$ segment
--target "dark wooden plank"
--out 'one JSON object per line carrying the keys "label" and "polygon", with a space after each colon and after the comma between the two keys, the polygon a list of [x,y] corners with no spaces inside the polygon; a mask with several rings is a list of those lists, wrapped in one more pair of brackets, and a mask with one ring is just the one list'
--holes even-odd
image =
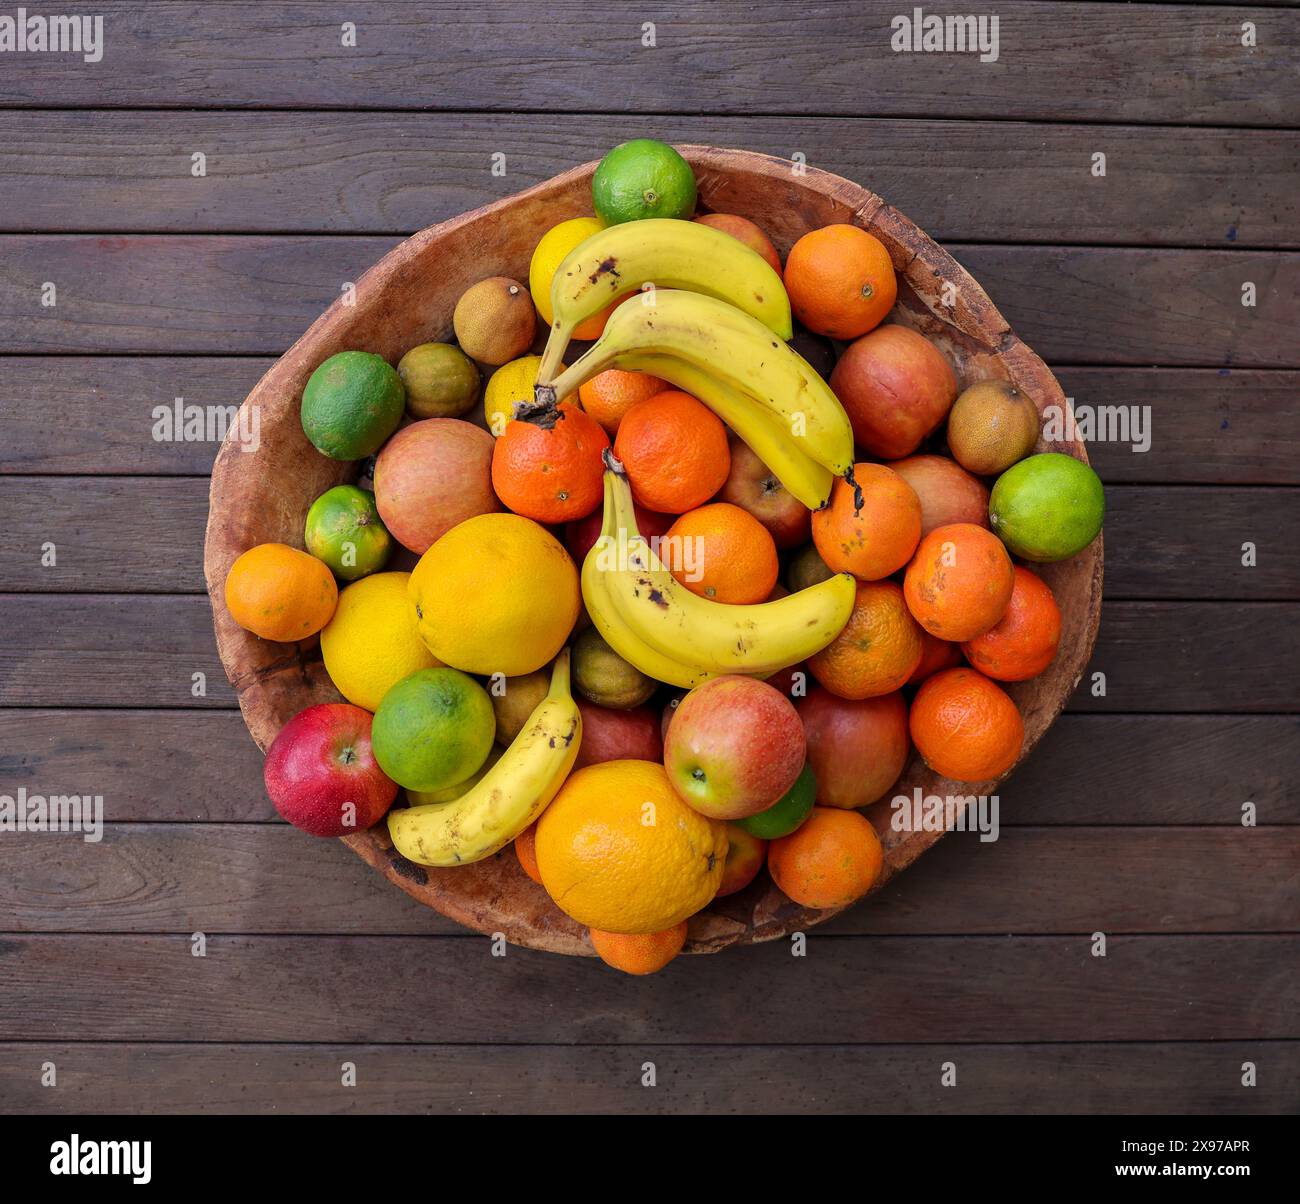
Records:
{"label": "dark wooden plank", "polygon": [[[1118,716],[1065,714],[1057,722],[1028,761],[1003,788],[1002,826],[1092,824],[1113,826],[1179,824],[1239,826],[1243,802],[1255,803],[1260,824],[1300,824],[1300,794],[1290,789],[1300,718],[1289,716]],[[114,822],[262,822],[276,819],[262,786],[261,759],[236,711],[86,710],[0,710],[0,792],[12,794],[21,786],[55,792],[103,794],[107,817]]]}
{"label": "dark wooden plank", "polygon": [[[0,235],[0,353],[79,352],[280,354],[360,274],[397,243],[393,237],[164,235],[148,236]],[[1300,367],[1300,253],[950,244],[947,248],[974,274],[1021,336],[1045,359],[1084,364]],[[58,305],[42,306],[40,294],[47,281],[57,285]],[[1257,306],[1241,305],[1243,281],[1257,286]]]}
{"label": "dark wooden plank", "polygon": [[[0,85],[0,102],[22,105],[228,107],[260,106],[577,111],[876,113],[1294,125],[1300,103],[1294,70],[1300,31],[1294,13],[1273,9],[1212,9],[1193,7],[1007,1],[999,7],[999,58],[986,64],[978,53],[894,53],[891,20],[902,10],[890,0],[801,5],[797,22],[779,0],[727,0],[707,5],[671,0],[647,12],[558,0],[543,12],[526,0],[398,6],[355,0],[347,5],[291,2],[206,5],[193,0],[111,12],[105,21],[106,53],[92,70],[75,54],[14,54]],[[1250,17],[1260,29],[1257,46],[1242,47],[1241,22]],[[356,46],[342,46],[341,21],[356,22]],[[643,46],[643,21],[654,22],[655,46]]]}
{"label": "dark wooden plank", "polygon": [[488,937],[210,937],[198,958],[190,936],[16,935],[0,937],[0,1040],[65,1041],[72,1031],[103,1041],[425,1042],[433,1035],[448,1043],[511,1042],[561,1044],[683,1042],[723,1045],[750,1043],[1243,1040],[1292,1038],[1299,1032],[1294,1004],[1300,936],[1118,936],[1109,940],[1105,957],[1093,957],[1090,937],[819,937],[813,932],[802,958],[784,941],[679,961],[645,980],[624,976],[594,961],[512,948],[495,957]]}
{"label": "dark wooden plank", "polygon": [[[173,406],[177,395],[188,405],[207,407],[236,406],[273,362],[270,358],[73,356],[61,357],[5,357],[0,378],[0,419],[6,435],[0,450],[0,473],[197,474],[209,472],[216,443],[154,440],[155,408]],[[1150,406],[1142,428],[1151,434],[1149,451],[1134,452],[1130,443],[1094,442],[1088,451],[1104,480],[1109,483],[1294,484],[1300,459],[1300,373],[1288,371],[1069,367],[1057,370],[1063,386],[1079,407]]]}
{"label": "dark wooden plank", "polygon": [[[988,844],[969,834],[953,834],[871,900],[828,923],[825,933],[908,935],[1269,932],[1300,929],[1300,829],[1293,827],[1235,828],[1126,828],[1120,837],[1106,828],[1007,828]],[[0,928],[24,932],[193,932],[358,935],[464,933],[463,929],[397,891],[338,843],[309,838],[282,824],[109,824],[98,841],[86,841],[80,833],[33,834],[0,842]],[[1003,817],[1015,812],[1015,793],[1002,798]]]}
{"label": "dark wooden plank", "polygon": [[[555,1045],[257,1045],[58,1043],[0,1045],[0,1113],[132,1114],[137,1113],[440,1113],[723,1114],[812,1112],[826,1114],[1094,1114],[1220,1115],[1293,1113],[1300,1104],[1295,1085],[1300,1073],[1300,1047],[1294,1043],[1228,1041],[1065,1045],[962,1045],[748,1046],[743,1054],[701,1046]],[[57,1067],[57,1090],[42,1086],[39,1066],[49,1060]],[[1257,1087],[1243,1088],[1241,1066],[1248,1061],[1257,1065]],[[949,1088],[941,1084],[942,1062],[955,1062],[958,1081]],[[656,1065],[656,1086],[649,1090],[641,1084],[647,1059]],[[344,1061],[357,1067],[355,1086],[340,1087]]]}
{"label": "dark wooden plank", "polygon": [[[217,662],[206,596],[0,594],[0,628],[7,636],[0,648],[0,707],[231,707],[235,701]],[[1293,712],[1300,709],[1296,683],[1300,675],[1290,634],[1300,612],[1295,604],[1263,602],[1118,602],[1104,603],[1099,640],[1092,661],[1069,705],[1072,710],[1138,712]],[[191,674],[206,673],[206,697],[190,697]],[[1106,696],[1093,696],[1093,672],[1106,673]]]}
{"label": "dark wooden plank", "polygon": [[[0,222],[6,232],[188,232],[407,233],[517,191],[603,153],[627,134],[627,118],[606,116],[341,112],[52,112],[0,112]],[[798,152],[808,164],[864,183],[940,240],[1273,248],[1300,245],[1300,213],[1295,194],[1296,140],[1290,132],[869,118],[729,117],[650,118],[637,131],[673,142],[742,147],[787,158]],[[195,150],[207,156],[202,180],[190,174]],[[1092,175],[1093,154],[1106,154],[1106,176]],[[505,174],[493,174],[493,155],[504,155]]]}
{"label": "dark wooden plank", "polygon": [[[19,592],[202,592],[202,548],[208,512],[208,481],[203,478],[151,478],[0,476],[0,512],[5,514],[10,555],[0,560],[0,590]],[[1300,528],[1300,490],[1118,486],[1108,489],[1106,595],[1117,598],[1156,599],[1300,599],[1300,549],[1287,533]],[[1242,545],[1248,541],[1256,544],[1257,565],[1244,567]],[[42,552],[51,541],[55,546],[55,564]]]}

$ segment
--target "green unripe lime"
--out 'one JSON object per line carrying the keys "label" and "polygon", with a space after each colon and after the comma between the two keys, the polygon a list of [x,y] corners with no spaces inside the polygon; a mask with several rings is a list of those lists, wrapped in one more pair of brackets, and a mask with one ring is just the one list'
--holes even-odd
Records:
{"label": "green unripe lime", "polygon": [[346,581],[354,581],[376,571],[385,564],[392,548],[392,537],[379,517],[373,492],[351,485],[341,485],[328,490],[317,498],[308,511],[305,527],[305,544],[307,551],[328,565],[336,576]]}
{"label": "green unripe lime", "polygon": [[372,722],[372,746],[375,758],[384,772],[401,786],[415,791],[440,791],[467,779],[481,768],[494,744],[495,718],[489,694],[471,676],[451,668],[441,667],[415,671],[391,687],[381,701]]}
{"label": "green unripe lime", "polygon": [[695,210],[697,190],[694,174],[688,163],[673,147],[653,139],[637,139],[617,145],[602,160],[595,172],[592,184],[593,203],[596,213],[609,225],[649,218],[689,218]]}
{"label": "green unripe lime", "polygon": [[752,835],[767,840],[773,840],[790,834],[803,824],[814,806],[816,795],[816,782],[810,765],[806,762],[797,779],[784,796],[769,808],[754,815],[732,821]]}
{"label": "green unripe lime", "polygon": [[478,400],[481,383],[478,369],[471,359],[456,346],[446,343],[423,343],[409,350],[398,363],[397,372],[406,389],[406,408],[417,419],[440,417],[460,417],[469,411]]}
{"label": "green unripe lime", "polygon": [[1017,462],[997,479],[990,494],[989,511],[991,527],[1012,553],[1032,562],[1054,562],[1070,558],[1088,546],[1102,528],[1105,506],[1103,485],[1095,472],[1084,463],[1062,453],[1042,453]]}
{"label": "green unripe lime", "polygon": [[300,412],[304,432],[316,448],[329,458],[345,461],[361,459],[374,454],[399,425],[405,408],[405,390],[395,369],[379,355],[358,351],[344,351],[328,358],[312,373],[303,392]]}

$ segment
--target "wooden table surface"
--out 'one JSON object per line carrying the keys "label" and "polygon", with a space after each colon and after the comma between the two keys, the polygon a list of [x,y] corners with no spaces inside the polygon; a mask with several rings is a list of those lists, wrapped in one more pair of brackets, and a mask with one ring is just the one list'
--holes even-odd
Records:
{"label": "wooden table surface", "polygon": [[[890,51],[892,3],[438,3],[105,4],[103,60],[49,52],[0,55],[0,794],[100,793],[108,820],[101,844],[66,835],[0,833],[0,1109],[7,1111],[383,1110],[1277,1112],[1300,1105],[1296,603],[1300,596],[1300,13],[1290,6],[1000,2],[1000,58]],[[233,404],[346,284],[413,230],[515,191],[639,135],[796,155],[869,186],[947,245],[1082,406],[1150,406],[1150,451],[1102,442],[1090,450],[1108,489],[1106,600],[1093,664],[1069,710],[1003,791],[1000,841],[953,835],[871,902],[812,932],[802,959],[785,942],[679,961],[653,979],[628,979],[592,961],[493,947],[395,892],[339,844],[307,839],[277,821],[215,649],[200,564],[213,443],[155,441],[155,406]]]}

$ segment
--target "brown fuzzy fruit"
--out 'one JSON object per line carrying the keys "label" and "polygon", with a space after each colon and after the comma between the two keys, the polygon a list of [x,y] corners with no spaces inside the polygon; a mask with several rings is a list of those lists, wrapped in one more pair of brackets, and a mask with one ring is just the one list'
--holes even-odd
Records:
{"label": "brown fuzzy fruit", "polygon": [[1031,453],[1038,439],[1040,428],[1039,414],[1034,401],[1010,382],[999,380],[986,380],[972,385],[959,395],[949,415],[947,438],[953,457],[968,471],[985,476],[997,475]]}
{"label": "brown fuzzy fruit", "polygon": [[472,358],[486,364],[499,366],[524,354],[532,344],[536,329],[536,315],[528,288],[511,278],[499,276],[478,282],[463,293],[454,309],[453,326],[461,349]]}

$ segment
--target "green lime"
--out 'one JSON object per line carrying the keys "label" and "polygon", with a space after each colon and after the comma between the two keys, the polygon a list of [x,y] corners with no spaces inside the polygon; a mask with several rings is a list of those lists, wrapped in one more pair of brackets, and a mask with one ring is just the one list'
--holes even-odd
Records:
{"label": "green lime", "polygon": [[353,581],[376,571],[384,565],[392,549],[392,539],[378,513],[374,493],[352,485],[341,485],[328,490],[317,498],[308,511],[305,527],[305,545],[308,552],[328,565],[337,576],[346,581]]}
{"label": "green lime", "polygon": [[398,363],[397,372],[406,390],[406,407],[415,418],[460,417],[470,410],[478,400],[481,382],[478,369],[471,359],[456,346],[446,343],[424,343],[409,350]]}
{"label": "green lime", "polygon": [[440,791],[472,776],[483,764],[493,746],[496,720],[488,694],[471,676],[449,667],[418,670],[391,686],[381,701],[372,722],[372,746],[375,758],[386,774],[403,787],[419,791]]}
{"label": "green lime", "polygon": [[813,808],[816,796],[816,782],[810,765],[806,762],[797,779],[784,796],[769,808],[752,816],[732,821],[752,835],[768,841],[788,835],[800,827]]}
{"label": "green lime", "polygon": [[597,214],[609,225],[647,218],[689,218],[694,212],[697,196],[696,182],[691,167],[673,147],[653,139],[637,139],[620,144],[608,152],[597,168],[592,181],[593,204]]}
{"label": "green lime", "polygon": [[395,369],[379,355],[358,351],[345,351],[329,357],[313,372],[302,394],[301,419],[304,432],[317,449],[332,459],[348,461],[362,459],[375,453],[399,425],[405,408],[405,390]]}
{"label": "green lime", "polygon": [[504,751],[502,747],[494,746],[488,757],[475,773],[463,781],[438,791],[430,791],[406,790],[408,801],[411,806],[416,806],[453,801],[465,795],[479,783],[499,760]]}
{"label": "green lime", "polygon": [[1102,527],[1105,507],[1104,491],[1100,479],[1088,465],[1061,453],[1044,453],[1021,460],[1002,474],[995,483],[990,496],[989,511],[991,527],[1013,553],[1033,562],[1054,562],[1072,557],[1090,544]]}

